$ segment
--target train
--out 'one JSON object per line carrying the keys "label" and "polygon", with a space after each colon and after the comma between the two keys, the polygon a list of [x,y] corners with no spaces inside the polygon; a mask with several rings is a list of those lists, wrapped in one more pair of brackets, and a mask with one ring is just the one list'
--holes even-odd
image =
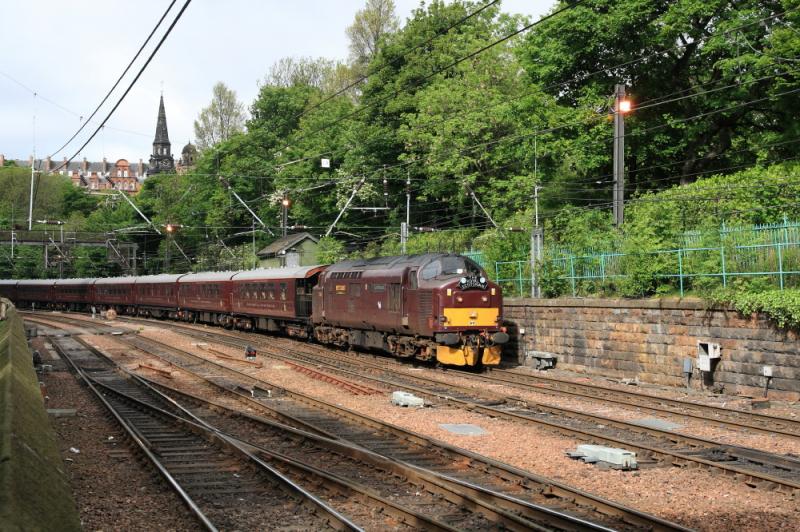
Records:
{"label": "train", "polygon": [[422,361],[433,361],[450,366],[496,366],[500,363],[502,347],[510,339],[503,325],[503,300],[500,286],[489,280],[484,270],[469,258],[453,254],[430,253],[347,261],[326,265],[233,271],[100,278],[44,280],[0,280],[0,295],[12,300],[18,307],[82,312],[114,310],[117,314],[217,325],[227,328],[278,334],[335,346],[385,352],[397,357]]}

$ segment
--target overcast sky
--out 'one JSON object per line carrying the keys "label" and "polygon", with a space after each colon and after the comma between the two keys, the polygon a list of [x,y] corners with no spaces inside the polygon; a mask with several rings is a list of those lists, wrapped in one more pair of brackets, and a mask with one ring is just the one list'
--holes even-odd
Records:
{"label": "overcast sky", "polygon": [[[105,127],[80,155],[91,160],[128,158],[131,162],[149,158],[155,128],[159,94],[163,88],[172,152],[179,155],[186,142],[193,138],[193,122],[201,108],[209,104],[212,85],[220,80],[236,91],[239,98],[248,107],[257,94],[258,84],[275,61],[284,56],[306,56],[345,59],[349,53],[345,29],[366,0],[194,0],[141,78]],[[0,33],[0,152],[8,158],[28,158],[34,146],[34,114],[37,159],[54,153],[80,125],[79,116],[87,117],[109,89],[166,8],[170,0],[31,0],[3,2],[3,29]],[[503,10],[539,18],[555,4],[554,0],[503,0]],[[401,22],[420,4],[419,0],[395,0]],[[87,126],[80,137],[54,158],[70,157],[94,128]],[[111,107],[108,103],[95,118],[98,123]],[[132,77],[127,77],[118,90],[120,95]],[[184,1],[179,0],[173,8],[175,14]],[[161,27],[167,28],[173,13]],[[116,102],[117,92],[108,102]]]}

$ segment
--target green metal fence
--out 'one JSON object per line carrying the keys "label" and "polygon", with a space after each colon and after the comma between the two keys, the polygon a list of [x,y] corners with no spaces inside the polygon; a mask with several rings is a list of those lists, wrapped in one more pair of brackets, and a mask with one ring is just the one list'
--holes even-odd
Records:
{"label": "green metal fence", "polygon": [[[647,275],[666,285],[672,284],[682,297],[688,289],[717,284],[726,288],[733,279],[760,277],[782,289],[800,285],[800,222],[785,220],[779,223],[745,227],[723,227],[711,232],[692,232],[681,235],[680,242],[685,245],[679,248],[637,253],[624,253],[616,251],[571,254],[569,250],[550,248],[545,250],[544,264],[557,273],[556,277],[566,283],[573,295],[594,292],[631,275]],[[495,281],[503,285],[506,292],[524,295],[530,293],[531,279],[529,260],[495,262],[494,267]]]}

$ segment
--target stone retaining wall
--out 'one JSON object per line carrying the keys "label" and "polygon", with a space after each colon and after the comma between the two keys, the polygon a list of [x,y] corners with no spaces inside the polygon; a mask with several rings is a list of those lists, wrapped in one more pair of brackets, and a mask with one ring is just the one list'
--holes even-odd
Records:
{"label": "stone retaining wall", "polygon": [[777,329],[766,318],[756,315],[751,317],[743,316],[730,309],[720,308],[708,309],[704,301],[695,299],[618,300],[613,299],[505,299],[505,317],[510,323],[511,341],[507,353],[523,363],[527,351],[534,350],[557,354],[558,368],[591,374],[620,378],[637,378],[641,381],[674,386],[684,386],[683,362],[687,357],[693,359],[695,371],[692,380],[695,386],[700,386],[700,375],[697,369],[698,341],[716,342],[721,345],[721,358],[711,374],[714,383],[724,386],[724,391],[753,395],[761,395],[765,380],[761,373],[764,365],[773,366],[773,375],[770,396],[796,400],[800,397],[800,342],[796,333]]}
{"label": "stone retaining wall", "polygon": [[43,530],[80,531],[81,527],[55,437],[46,412],[21,319],[8,300],[3,299],[10,309],[5,320],[0,321],[0,530]]}

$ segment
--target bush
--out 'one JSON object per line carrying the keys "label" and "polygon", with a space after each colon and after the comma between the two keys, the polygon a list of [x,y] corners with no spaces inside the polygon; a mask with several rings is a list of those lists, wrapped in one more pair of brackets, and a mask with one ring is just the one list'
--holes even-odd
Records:
{"label": "bush", "polygon": [[549,262],[545,262],[538,267],[540,292],[542,297],[549,298],[558,297],[568,293],[569,289],[569,281],[563,277],[567,274],[561,269]]}
{"label": "bush", "polygon": [[800,329],[800,290],[780,290],[776,289],[758,292],[744,291],[737,291],[733,289],[715,291],[711,300],[716,303],[726,303],[731,305],[739,312],[745,315],[751,315],[756,312],[763,313],[780,328]]}

